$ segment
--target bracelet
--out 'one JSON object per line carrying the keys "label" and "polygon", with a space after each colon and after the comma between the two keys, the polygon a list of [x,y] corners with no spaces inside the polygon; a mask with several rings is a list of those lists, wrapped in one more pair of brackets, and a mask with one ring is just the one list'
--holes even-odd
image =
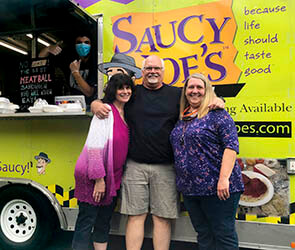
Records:
{"label": "bracelet", "polygon": [[78,70],[74,70],[70,72],[73,73],[71,74],[78,73],[80,72]]}

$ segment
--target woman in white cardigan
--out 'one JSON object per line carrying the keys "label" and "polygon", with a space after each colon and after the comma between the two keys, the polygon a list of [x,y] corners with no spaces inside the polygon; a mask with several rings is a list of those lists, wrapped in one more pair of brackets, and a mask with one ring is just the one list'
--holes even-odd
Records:
{"label": "woman in white cardigan", "polygon": [[93,243],[95,250],[106,250],[110,225],[111,216],[116,204],[117,191],[120,187],[124,164],[126,159],[128,149],[129,137],[129,131],[124,116],[124,107],[127,102],[132,101],[135,89],[133,81],[128,75],[122,74],[117,74],[112,76],[107,84],[105,91],[104,103],[108,103],[112,111],[107,119],[100,120],[95,115],[92,120],[86,142],[76,164],[75,171],[75,196],[78,200],[79,206],[79,212],[72,244],[73,250],[88,249],[89,244]]}

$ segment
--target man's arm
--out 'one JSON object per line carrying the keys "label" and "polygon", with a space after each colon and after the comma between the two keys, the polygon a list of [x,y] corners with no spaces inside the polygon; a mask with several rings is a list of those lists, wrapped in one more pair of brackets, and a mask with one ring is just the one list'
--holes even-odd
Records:
{"label": "man's arm", "polygon": [[101,100],[97,99],[98,100],[94,100],[91,104],[91,109],[92,113],[98,117],[100,119],[104,119],[108,117],[109,113],[111,110],[108,105],[104,104]]}
{"label": "man's arm", "polygon": [[62,51],[62,47],[61,49],[60,44],[62,44],[62,42],[60,42],[54,45],[51,45],[47,47],[46,47],[40,51],[39,56],[41,58],[47,57],[50,55],[48,54],[53,54],[55,56],[61,53]]}
{"label": "man's arm", "polygon": [[224,109],[225,107],[225,101],[222,99],[218,97],[215,97],[212,101],[208,106],[210,110],[219,109]]}
{"label": "man's arm", "polygon": [[94,88],[87,83],[80,74],[80,72],[79,72],[81,60],[77,61],[77,59],[70,64],[70,69],[73,76],[76,82],[79,86],[84,95],[85,95],[88,97],[92,96],[94,92]]}

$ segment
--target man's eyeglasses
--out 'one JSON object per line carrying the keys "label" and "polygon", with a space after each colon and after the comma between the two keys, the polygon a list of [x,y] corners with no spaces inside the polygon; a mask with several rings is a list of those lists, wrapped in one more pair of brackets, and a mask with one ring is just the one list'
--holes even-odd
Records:
{"label": "man's eyeglasses", "polygon": [[151,70],[158,71],[162,70],[162,67],[144,67],[144,70],[149,71],[153,71]]}

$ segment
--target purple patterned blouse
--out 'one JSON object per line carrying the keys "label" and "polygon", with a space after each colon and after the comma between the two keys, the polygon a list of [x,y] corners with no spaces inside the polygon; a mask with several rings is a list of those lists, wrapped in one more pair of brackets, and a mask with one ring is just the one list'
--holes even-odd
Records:
{"label": "purple patterned blouse", "polygon": [[[170,134],[170,140],[174,151],[176,175],[176,183],[178,191],[185,195],[198,196],[217,195],[217,187],[222,159],[225,148],[229,148],[239,153],[239,148],[238,137],[234,121],[224,109],[210,111],[206,116],[200,119],[196,118],[190,121],[178,121],[175,127]],[[230,193],[243,191],[244,187],[241,174],[241,170],[236,160],[236,162],[230,177]]]}

